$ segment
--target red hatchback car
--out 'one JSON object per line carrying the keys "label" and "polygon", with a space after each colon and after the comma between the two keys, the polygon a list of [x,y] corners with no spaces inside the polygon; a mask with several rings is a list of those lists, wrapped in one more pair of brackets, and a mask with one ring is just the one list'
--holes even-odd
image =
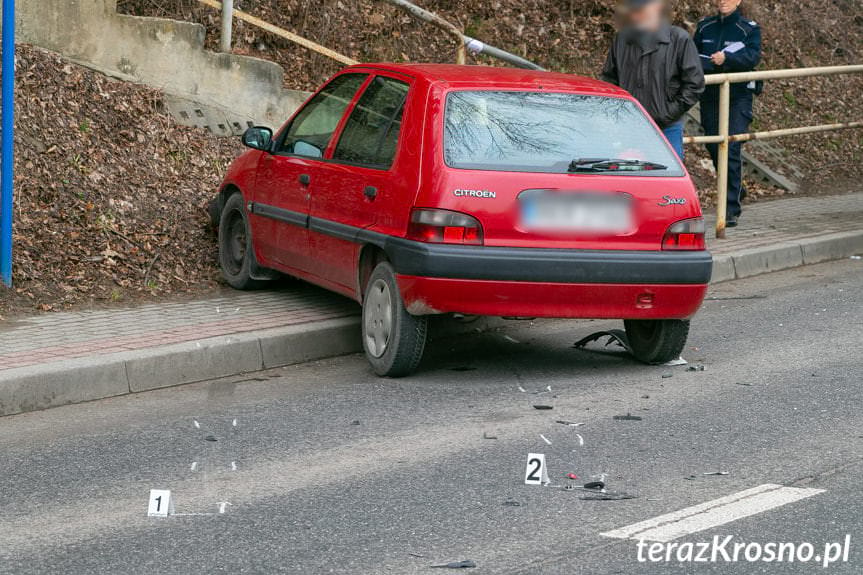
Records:
{"label": "red hatchback car", "polygon": [[352,66],[339,73],[314,94],[277,133],[262,127],[249,128],[242,139],[250,149],[232,163],[213,207],[219,226],[220,264],[230,286],[249,289],[283,272],[353,298],[363,305],[362,338],[367,357],[378,375],[403,376],[415,370],[424,350],[428,314],[457,313],[498,317],[622,318],[635,356],[651,364],[676,359],[684,347],[691,317],[701,305],[712,270],[711,256],[705,249],[704,224],[694,186],[676,155],[637,102],[623,90],[604,83],[572,75],[478,66],[372,64]]}

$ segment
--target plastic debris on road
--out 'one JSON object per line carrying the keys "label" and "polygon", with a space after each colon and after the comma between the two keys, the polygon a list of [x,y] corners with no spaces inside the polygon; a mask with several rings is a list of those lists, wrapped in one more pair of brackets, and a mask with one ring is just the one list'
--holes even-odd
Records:
{"label": "plastic debris on road", "polygon": [[669,361],[661,365],[667,366],[671,366],[684,365],[688,363],[686,360],[681,357],[678,358],[670,361]]}
{"label": "plastic debris on road", "polygon": [[614,343],[619,347],[621,347],[631,354],[632,350],[624,330],[616,329],[596,332],[585,337],[573,344],[573,347],[577,349],[584,349],[588,343],[598,341],[604,337],[608,338],[605,344],[605,348]]}
{"label": "plastic debris on road", "polygon": [[705,367],[706,366],[698,364],[700,365],[692,365],[688,367],[687,367],[686,371],[692,372],[697,371],[705,371]]}
{"label": "plastic debris on road", "polygon": [[553,406],[549,405],[534,404],[533,407],[538,410],[549,410],[553,409]]}
{"label": "plastic debris on road", "polygon": [[566,420],[556,420],[556,423],[564,425],[573,427],[577,427],[585,425],[585,423],[583,422],[574,422]]}
{"label": "plastic debris on road", "polygon": [[469,568],[473,568],[477,567],[476,562],[469,560],[464,560],[456,562],[445,563],[447,564],[432,565],[431,568],[441,568],[454,569]]}
{"label": "plastic debris on road", "polygon": [[601,500],[605,501],[633,499],[637,498],[637,496],[623,492],[600,492],[593,493],[587,493],[581,496],[580,499],[585,500]]}
{"label": "plastic debris on road", "polygon": [[628,421],[641,421],[643,417],[639,416],[635,416],[630,413],[625,414],[627,415],[617,415],[613,416],[613,420]]}

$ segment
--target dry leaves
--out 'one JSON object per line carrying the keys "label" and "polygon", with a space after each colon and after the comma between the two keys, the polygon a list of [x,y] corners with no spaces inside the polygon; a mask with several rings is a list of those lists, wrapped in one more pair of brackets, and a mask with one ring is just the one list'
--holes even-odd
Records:
{"label": "dry leaves", "polygon": [[70,64],[51,53],[19,45],[16,123],[16,203],[14,229],[14,291],[0,290],[0,312],[62,309],[74,304],[117,301],[212,289],[218,278],[215,243],[205,210],[206,201],[211,198],[227,165],[241,148],[235,139],[218,138],[202,130],[179,127],[162,110],[161,94],[148,88],[111,80],[94,72]]}

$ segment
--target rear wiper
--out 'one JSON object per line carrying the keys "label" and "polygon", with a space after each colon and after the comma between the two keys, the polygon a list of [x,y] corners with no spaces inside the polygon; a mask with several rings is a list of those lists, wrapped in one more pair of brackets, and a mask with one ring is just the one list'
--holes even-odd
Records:
{"label": "rear wiper", "polygon": [[632,159],[596,158],[580,158],[572,161],[569,166],[568,172],[593,172],[616,171],[642,171],[665,170],[669,167],[658,163]]}

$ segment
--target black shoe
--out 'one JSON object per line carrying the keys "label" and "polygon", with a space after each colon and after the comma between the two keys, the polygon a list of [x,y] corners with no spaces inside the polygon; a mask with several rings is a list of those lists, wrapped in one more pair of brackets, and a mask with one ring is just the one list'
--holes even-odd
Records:
{"label": "black shoe", "polygon": [[732,228],[737,226],[738,224],[738,216],[728,216],[726,220],[726,228]]}

